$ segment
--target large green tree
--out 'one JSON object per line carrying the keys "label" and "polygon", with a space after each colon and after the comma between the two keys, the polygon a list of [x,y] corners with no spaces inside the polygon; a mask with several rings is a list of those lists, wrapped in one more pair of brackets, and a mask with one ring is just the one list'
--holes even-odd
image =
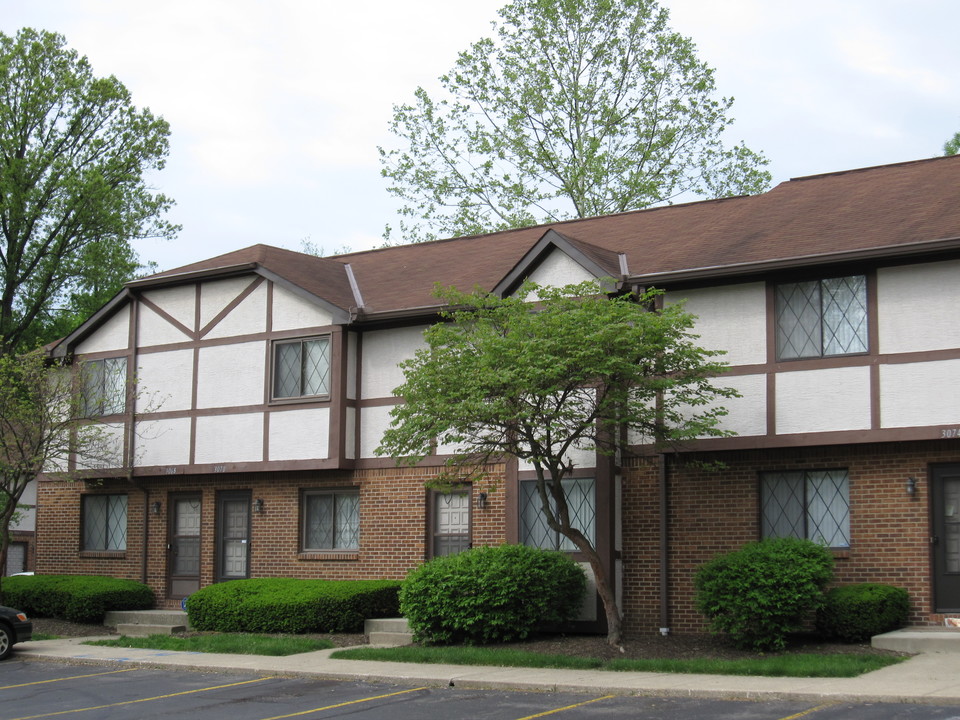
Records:
{"label": "large green tree", "polygon": [[398,147],[380,150],[383,176],[389,180],[389,192],[404,202],[399,229],[404,240],[473,234],[575,217],[594,216],[648,207],[687,193],[709,197],[757,193],[767,189],[771,177],[763,168],[767,160],[741,144],[727,146],[722,142],[733,100],[716,95],[713,70],[697,58],[695,44],[668,28],[668,13],[653,0],[514,0],[501,10],[495,38],[482,38],[460,54],[452,70],[440,78],[441,92],[435,96],[418,87],[413,104],[396,105],[390,127]]}
{"label": "large green tree", "polygon": [[96,78],[86,58],[69,49],[62,35],[25,28],[12,37],[0,33],[0,274],[0,356],[27,348],[34,343],[54,339],[68,321],[107,299],[135,272],[138,262],[130,240],[146,237],[171,237],[177,228],[162,218],[173,201],[148,187],[147,174],[163,167],[168,153],[169,124],[146,109],[135,108],[126,87],[114,77]]}
{"label": "large green tree", "polygon": [[493,465],[512,455],[533,466],[543,516],[551,529],[570,541],[589,560],[605,610],[609,641],[616,645],[621,639],[621,619],[612,581],[591,537],[574,521],[564,485],[574,469],[570,457],[579,450],[611,455],[624,449],[620,441],[625,430],[633,442],[675,445],[697,437],[727,434],[717,426],[725,411],[717,401],[737,394],[711,381],[725,367],[714,352],[699,348],[691,331],[695,319],[678,304],[652,311],[653,295],[608,297],[600,284],[589,283],[561,288],[524,287],[517,295],[505,298],[450,289],[438,292],[449,308],[442,321],[425,331],[426,347],[402,365],[406,381],[394,391],[405,400],[397,406],[377,452],[413,464],[436,452],[450,455],[438,477],[440,484],[482,480]]}

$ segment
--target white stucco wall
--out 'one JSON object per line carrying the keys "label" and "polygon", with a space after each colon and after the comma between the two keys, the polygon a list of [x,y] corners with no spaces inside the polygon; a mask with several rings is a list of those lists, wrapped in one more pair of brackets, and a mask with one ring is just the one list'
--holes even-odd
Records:
{"label": "white stucco wall", "polygon": [[[209,338],[231,337],[266,331],[267,284],[262,282],[251,294],[246,297],[208,332],[204,337]],[[203,284],[201,298],[201,327],[205,327],[213,319],[243,291],[251,284],[250,278],[242,278],[243,282],[226,286],[227,281]]]}
{"label": "white stucco wall", "polygon": [[265,342],[259,341],[201,348],[199,354],[197,400],[197,408],[225,407],[262,404],[264,399],[266,377],[265,358]]}
{"label": "white stucco wall", "polygon": [[[148,306],[141,304],[139,309],[138,328],[138,347],[151,347],[175,343],[187,342],[191,340],[190,336],[185,333],[155,312]],[[190,323],[185,325],[188,329],[193,327],[193,319]]]}
{"label": "white stucco wall", "polygon": [[879,269],[877,274],[879,350],[883,354],[944,349],[960,347],[960,324],[957,320],[957,310],[960,306],[960,260]]}
{"label": "white stucco wall", "polygon": [[81,441],[86,452],[77,455],[77,469],[101,469],[122,467],[124,463],[124,436],[126,427],[125,423],[98,423],[87,439]]}
{"label": "white stucco wall", "polygon": [[180,286],[144,291],[143,297],[162,309],[169,315],[188,328],[194,328],[195,322],[196,294],[196,285],[190,284]]}
{"label": "white stucco wall", "polygon": [[881,399],[881,427],[908,427],[932,425],[960,425],[960,359],[934,362],[912,363],[880,366]]}
{"label": "white stucco wall", "polygon": [[135,464],[141,467],[189,464],[189,459],[191,422],[189,418],[169,418],[165,419],[138,422],[135,453]]}
{"label": "white stucco wall", "polygon": [[357,333],[351,332],[347,334],[347,356],[345,359],[347,378],[346,389],[346,397],[349,399],[357,399],[357,354],[358,340]]}
{"label": "white stucco wall", "polygon": [[233,415],[204,416],[197,419],[195,462],[200,464],[261,461],[263,457],[263,413],[245,413]]}
{"label": "white stucco wall", "polygon": [[[548,287],[558,287],[597,279],[596,277],[564,252],[555,249],[529,274],[528,279],[538,285]],[[535,295],[529,299],[536,299]]]}
{"label": "white stucco wall", "polygon": [[307,409],[279,411],[270,413],[269,426],[269,457],[271,461],[314,459],[327,458],[329,454],[329,421],[330,415],[328,407]]}
{"label": "white stucco wall", "polygon": [[191,408],[193,377],[193,350],[178,350],[176,351],[142,354],[137,357],[138,366],[136,371],[138,388],[141,395],[137,403],[138,411],[166,412],[186,410]]}
{"label": "white stucco wall", "polygon": [[362,408],[360,418],[360,448],[361,458],[375,458],[374,451],[378,446],[384,432],[390,425],[390,406],[383,407],[370,407]]}
{"label": "white stucco wall", "polygon": [[273,329],[278,331],[283,330],[326,326],[332,324],[332,317],[329,312],[313,303],[293,293],[279,285],[275,285],[273,296]]}
{"label": "white stucco wall", "polygon": [[732,431],[739,436],[756,436],[766,434],[766,375],[747,375],[745,376],[721,377],[714,380],[717,386],[731,388],[737,390],[741,396],[737,398],[725,398],[713,404],[724,407],[729,413],[720,420],[720,429]]}
{"label": "white stucco wall", "polygon": [[361,394],[363,399],[391,397],[394,389],[404,381],[403,373],[397,365],[400,361],[413,357],[417,350],[426,346],[422,335],[426,325],[417,327],[392,329],[365,333],[363,337]]}
{"label": "white stucco wall", "polygon": [[82,342],[78,344],[76,351],[78,354],[98,352],[120,351],[129,348],[129,327],[130,309],[128,304],[120,309],[89,337]]}
{"label": "white stucco wall", "polygon": [[345,409],[345,419],[346,425],[343,431],[345,447],[344,452],[345,457],[349,459],[355,459],[356,453],[355,449],[356,445],[356,412],[355,408],[349,407]]}
{"label": "white stucco wall", "polygon": [[778,373],[776,377],[776,433],[783,434],[870,429],[870,378],[868,366],[817,370]]}
{"label": "white stucco wall", "polygon": [[665,303],[672,304],[686,298],[685,309],[699,318],[693,331],[701,337],[697,341],[698,345],[706,349],[727,351],[721,359],[731,365],[757,364],[766,362],[766,289],[763,282],[689,290],[678,293],[666,293]]}
{"label": "white stucco wall", "polygon": [[32,479],[26,486],[19,501],[17,510],[20,516],[19,521],[10,526],[11,531],[33,532],[36,528],[36,515],[37,481]]}

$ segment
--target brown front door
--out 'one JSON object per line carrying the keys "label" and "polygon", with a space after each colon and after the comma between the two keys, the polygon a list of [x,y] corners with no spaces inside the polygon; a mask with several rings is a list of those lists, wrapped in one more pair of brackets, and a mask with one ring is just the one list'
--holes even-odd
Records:
{"label": "brown front door", "polygon": [[932,496],[931,503],[932,515],[935,609],[939,612],[960,612],[960,465],[934,467],[932,475]]}
{"label": "brown front door", "polygon": [[168,539],[168,583],[169,593],[172,598],[183,598],[199,589],[200,571],[201,495],[170,495],[170,505]]}
{"label": "brown front door", "polygon": [[249,578],[250,496],[250,492],[220,492],[217,497],[216,550],[217,554],[216,577],[218,582],[228,580]]}

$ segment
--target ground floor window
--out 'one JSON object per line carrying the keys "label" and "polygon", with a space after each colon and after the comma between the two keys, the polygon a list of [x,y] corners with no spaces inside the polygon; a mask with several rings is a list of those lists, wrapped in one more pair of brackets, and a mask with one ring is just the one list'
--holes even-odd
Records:
{"label": "ground floor window", "polygon": [[761,474],[762,537],[791,537],[804,538],[832,547],[850,547],[849,514],[849,479],[847,470],[843,469],[824,470],[769,472]]}
{"label": "ground floor window", "polygon": [[353,488],[341,490],[308,490],[303,493],[303,550],[359,549],[359,492]]}
{"label": "ground floor window", "polygon": [[83,549],[90,551],[117,551],[126,549],[127,517],[127,495],[123,494],[105,495],[83,495],[82,500],[83,534]]}
{"label": "ground floor window", "polygon": [[[550,529],[545,516],[535,480],[520,482],[520,536],[522,544],[540,548],[572,551],[577,550],[571,541]],[[595,482],[593,478],[569,478],[561,481],[569,511],[571,525],[585,535],[591,543],[595,543],[596,504],[595,499]]]}

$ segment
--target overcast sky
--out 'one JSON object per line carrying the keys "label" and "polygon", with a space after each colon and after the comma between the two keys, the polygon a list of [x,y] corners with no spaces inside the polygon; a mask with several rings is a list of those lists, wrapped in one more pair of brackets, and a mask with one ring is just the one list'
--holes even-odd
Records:
{"label": "overcast sky", "polygon": [[[377,146],[391,144],[387,129],[393,104],[408,101],[417,85],[431,87],[469,43],[488,34],[502,1],[397,0],[165,0],[0,0],[0,33],[13,34],[23,25],[62,33],[72,47],[89,58],[97,75],[115,74],[130,90],[137,106],[147,106],[172,124],[171,154],[166,168],[151,181],[178,202],[170,218],[184,227],[175,241],[140,241],[140,257],[167,269],[259,242],[300,250],[305,239],[331,254],[346,247],[357,251],[377,246],[397,207],[379,173]],[[715,68],[719,92],[736,98],[729,137],[769,156],[775,184],[798,176],[939,156],[944,142],[960,129],[960,0],[664,0],[675,29],[696,41],[700,58]]]}

